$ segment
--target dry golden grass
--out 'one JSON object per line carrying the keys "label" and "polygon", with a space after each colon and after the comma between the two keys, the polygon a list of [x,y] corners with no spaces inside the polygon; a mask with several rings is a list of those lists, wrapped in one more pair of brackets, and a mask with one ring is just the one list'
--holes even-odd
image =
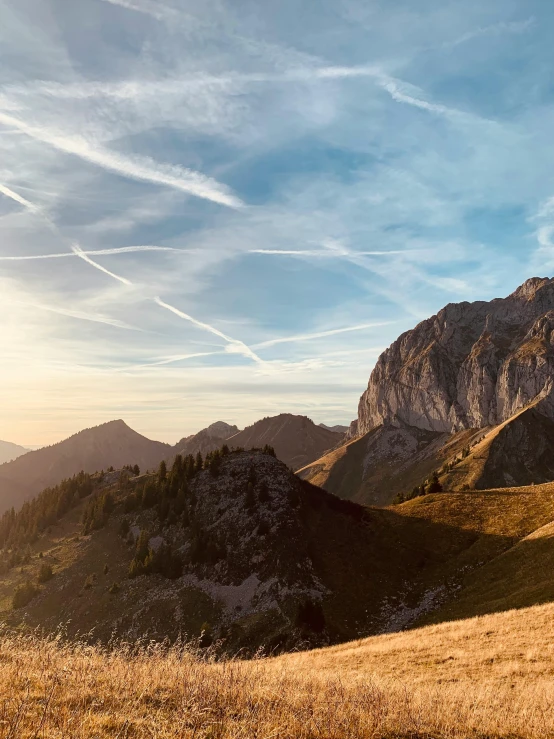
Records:
{"label": "dry golden grass", "polygon": [[133,652],[123,646],[110,652],[82,645],[65,645],[60,640],[5,634],[0,638],[0,735],[1,739],[122,737],[230,739],[257,737],[261,739],[358,739],[376,737],[432,738],[503,737],[537,739],[554,735],[554,604],[368,639],[323,650],[245,662],[202,659],[190,649],[147,646]]}

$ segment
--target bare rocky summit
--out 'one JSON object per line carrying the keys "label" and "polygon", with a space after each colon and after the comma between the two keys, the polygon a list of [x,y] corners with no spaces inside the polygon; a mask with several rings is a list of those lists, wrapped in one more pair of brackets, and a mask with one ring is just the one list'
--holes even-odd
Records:
{"label": "bare rocky summit", "polygon": [[[543,398],[550,401],[553,395],[554,363],[554,278],[531,278],[507,298],[484,302],[449,304],[435,315],[399,337],[380,357],[371,375],[367,389],[360,400],[357,427],[358,436],[381,424],[406,425],[430,431],[451,433],[465,429],[493,426],[505,421],[531,402]],[[540,407],[543,413],[554,420],[554,404],[547,402]]]}
{"label": "bare rocky summit", "polygon": [[398,495],[406,495],[434,474],[446,490],[478,489],[548,482],[554,475],[554,279],[532,277],[507,298],[449,305],[401,336],[380,356],[360,401],[358,416],[346,434],[346,444],[299,471],[300,476],[344,498],[385,506]]}

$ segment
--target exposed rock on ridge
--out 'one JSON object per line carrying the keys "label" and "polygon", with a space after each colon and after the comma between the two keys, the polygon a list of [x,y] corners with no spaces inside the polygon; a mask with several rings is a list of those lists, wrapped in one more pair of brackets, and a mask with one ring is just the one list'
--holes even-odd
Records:
{"label": "exposed rock on ridge", "polygon": [[507,298],[467,303],[449,304],[435,315],[399,337],[380,357],[371,375],[367,389],[360,399],[356,432],[360,435],[381,424],[406,425],[430,431],[449,433],[465,429],[492,426],[502,423],[534,400],[541,398],[540,412],[554,420],[554,278],[531,278]]}

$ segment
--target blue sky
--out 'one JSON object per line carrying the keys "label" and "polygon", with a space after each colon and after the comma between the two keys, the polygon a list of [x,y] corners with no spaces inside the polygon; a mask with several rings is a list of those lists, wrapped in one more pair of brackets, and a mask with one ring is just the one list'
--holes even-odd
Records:
{"label": "blue sky", "polygon": [[447,303],[505,296],[527,277],[554,272],[554,75],[552,63],[554,5],[548,1],[382,2],[351,0],[270,3],[207,0],[0,0],[0,302],[2,337],[0,438],[28,444],[51,443],[86,426],[121,417],[142,433],[171,442],[217,419],[242,425],[278,412],[296,412],[327,423],[350,422],[377,355],[400,334]]}

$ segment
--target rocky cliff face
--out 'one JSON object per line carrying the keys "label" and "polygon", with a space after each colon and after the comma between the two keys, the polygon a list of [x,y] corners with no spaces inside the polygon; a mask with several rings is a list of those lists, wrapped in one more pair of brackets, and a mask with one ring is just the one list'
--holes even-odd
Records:
{"label": "rocky cliff face", "polygon": [[356,432],[360,435],[381,424],[408,425],[429,431],[446,432],[497,425],[537,398],[543,399],[540,405],[541,412],[554,420],[554,279],[532,277],[507,298],[484,302],[449,304],[438,313],[402,335],[381,355],[371,375],[367,389],[360,400]]}

